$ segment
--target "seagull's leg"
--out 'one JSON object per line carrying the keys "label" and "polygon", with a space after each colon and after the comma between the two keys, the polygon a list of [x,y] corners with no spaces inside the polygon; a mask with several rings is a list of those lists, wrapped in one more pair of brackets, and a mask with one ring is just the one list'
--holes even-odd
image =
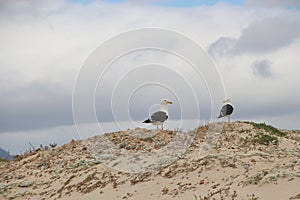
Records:
{"label": "seagull's leg", "polygon": [[161,125],[163,131],[163,122]]}
{"label": "seagull's leg", "polygon": [[228,115],[228,123],[230,123],[230,115]]}
{"label": "seagull's leg", "polygon": [[157,125],[157,130],[159,130],[159,125]]}

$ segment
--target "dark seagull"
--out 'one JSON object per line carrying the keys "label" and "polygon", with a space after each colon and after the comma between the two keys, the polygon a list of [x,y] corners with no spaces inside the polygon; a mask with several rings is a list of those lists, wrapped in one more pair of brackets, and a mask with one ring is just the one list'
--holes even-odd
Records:
{"label": "dark seagull", "polygon": [[158,130],[159,125],[161,125],[163,131],[163,127],[164,123],[168,118],[168,104],[172,104],[174,103],[166,99],[164,99],[160,101],[161,109],[161,110],[154,113],[150,116],[151,117],[146,120],[142,122],[145,123],[151,123],[152,125],[156,125]]}
{"label": "dark seagull", "polygon": [[228,99],[222,102],[224,103],[224,104],[221,109],[220,113],[221,114],[217,117],[220,118],[227,116],[228,117],[228,121],[230,124],[230,117],[233,112],[234,108],[232,104],[231,105],[231,101],[232,100]]}

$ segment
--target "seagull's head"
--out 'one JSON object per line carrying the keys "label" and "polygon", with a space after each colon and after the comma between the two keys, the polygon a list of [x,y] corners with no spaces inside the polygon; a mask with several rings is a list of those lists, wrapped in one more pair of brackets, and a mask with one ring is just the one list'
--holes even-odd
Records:
{"label": "seagull's head", "polygon": [[160,101],[160,105],[164,105],[173,104],[173,102],[166,99],[163,99]]}
{"label": "seagull's head", "polygon": [[231,103],[231,101],[232,100],[228,99],[224,101],[222,102],[224,103]]}

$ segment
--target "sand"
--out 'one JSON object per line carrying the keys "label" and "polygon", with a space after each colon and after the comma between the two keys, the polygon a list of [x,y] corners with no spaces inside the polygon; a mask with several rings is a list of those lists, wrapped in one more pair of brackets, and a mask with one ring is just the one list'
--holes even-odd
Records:
{"label": "sand", "polygon": [[[22,156],[15,161],[0,163],[1,176],[0,181],[0,199],[59,199],[63,200],[100,199],[130,199],[134,200],[147,199],[193,199],[197,200],[206,199],[300,199],[300,154],[299,131],[282,131],[287,134],[281,137],[277,135],[278,143],[274,141],[268,144],[260,144],[252,139],[259,133],[268,134],[274,136],[272,132],[245,122],[234,122],[230,124],[225,124],[220,133],[216,133],[213,139],[208,138],[210,127],[206,125],[188,133],[183,133],[179,131],[160,131],[140,129],[122,131],[92,138],[82,141],[73,141],[60,147],[39,149]],[[203,156],[203,144],[211,144]],[[116,148],[109,148],[113,144]]]}

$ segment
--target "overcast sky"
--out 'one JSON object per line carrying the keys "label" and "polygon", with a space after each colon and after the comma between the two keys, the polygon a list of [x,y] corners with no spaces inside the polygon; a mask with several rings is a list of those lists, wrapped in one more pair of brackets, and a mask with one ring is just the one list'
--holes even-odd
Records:
{"label": "overcast sky", "polygon": [[[104,42],[123,32],[146,27],[154,27],[176,31],[190,38],[204,48],[212,58],[224,84],[225,96],[231,98],[235,107],[234,120],[254,120],[260,122],[266,122],[281,128],[300,129],[300,77],[300,2],[296,0],[243,0],[210,1],[202,0],[153,0],[149,1],[129,0],[94,1],[90,0],[48,1],[33,0],[21,1],[10,1],[0,0],[0,6],[0,126],[0,147],[15,152],[26,149],[29,141],[36,144],[53,142],[63,143],[78,136],[75,132],[72,111],[72,91],[77,74],[91,54],[96,49]],[[164,96],[176,102],[169,110],[172,120],[181,119],[183,108],[194,110],[193,103],[183,100],[179,102],[175,95],[189,97],[184,85],[176,73],[168,78],[180,88],[174,96],[171,91],[150,88],[151,93],[150,97],[138,92],[129,100],[127,96],[122,96],[123,87],[116,87],[119,99],[129,101],[128,109],[132,119],[139,121],[147,117],[149,109]],[[115,84],[109,85],[110,77],[122,76],[121,66],[133,67],[139,64],[154,63],[174,65],[182,62],[161,52],[142,51],[119,60],[111,67],[116,71],[110,71],[105,78],[107,87],[97,87],[95,108],[98,119],[102,122],[114,121],[109,105],[110,101],[105,99]],[[209,121],[215,117],[211,110],[211,100],[203,79],[191,83],[200,93],[201,120]],[[130,80],[139,80],[142,76],[151,77],[151,72],[145,69],[137,75],[131,74],[131,79],[123,79],[120,85],[134,83]],[[153,73],[161,72],[164,79],[164,66],[153,65],[146,69],[153,68]],[[186,114],[187,118],[193,119],[198,116]],[[188,72],[182,63],[182,73]],[[121,120],[129,120],[125,118],[117,116]],[[84,123],[94,123],[87,119]]]}

